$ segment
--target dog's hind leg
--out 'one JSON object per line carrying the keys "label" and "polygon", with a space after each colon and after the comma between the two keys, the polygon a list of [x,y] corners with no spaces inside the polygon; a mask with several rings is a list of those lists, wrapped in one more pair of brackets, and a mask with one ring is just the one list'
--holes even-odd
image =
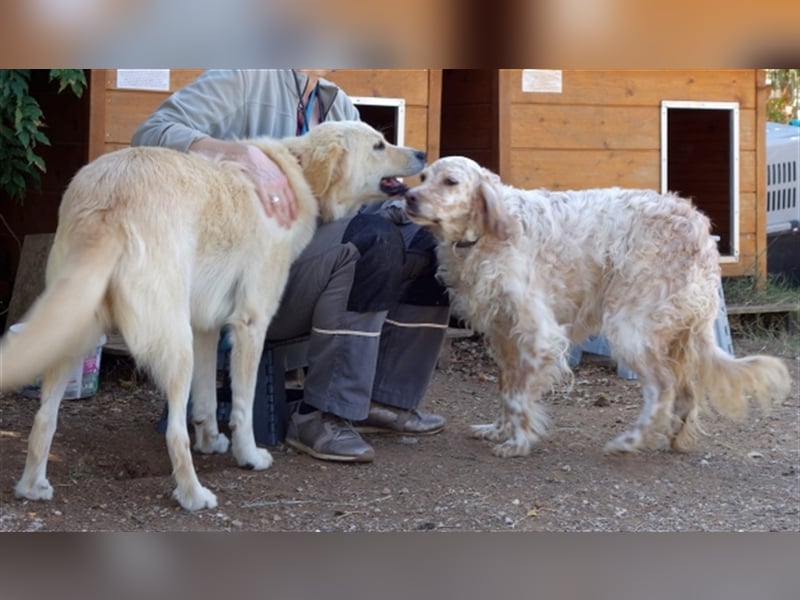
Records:
{"label": "dog's hind leg", "polygon": [[[641,387],[643,402],[635,424],[603,446],[606,454],[619,455],[634,453],[645,448],[663,447],[667,444],[667,432],[672,421],[678,384],[670,351],[670,340],[674,338],[674,326],[669,316],[657,321],[641,302],[642,298],[636,297],[636,311],[629,306],[624,311],[618,307],[611,308],[602,329],[610,344],[614,358],[627,364],[636,375]],[[633,285],[629,288],[617,288],[619,294],[628,293],[630,289],[647,289],[645,285]],[[634,317],[630,313],[645,316]]]}
{"label": "dog's hind leg", "polygon": [[176,488],[173,495],[182,507],[191,511],[217,507],[217,497],[209,490],[201,485],[197,477],[190,451],[190,441],[186,425],[188,398],[191,380],[192,360],[191,351],[186,347],[175,356],[173,373],[162,371],[165,382],[169,410],[166,437],[166,441],[176,483]]}
{"label": "dog's hind leg", "polygon": [[217,348],[219,337],[219,331],[202,332],[195,330],[193,336],[194,358],[194,368],[192,378],[192,421],[195,433],[195,442],[194,449],[199,452],[209,454],[226,452],[229,447],[229,440],[225,435],[219,432],[217,416],[216,376]]}
{"label": "dog's hind leg", "polygon": [[253,406],[258,366],[263,348],[268,320],[263,314],[245,319],[240,319],[230,323],[233,336],[233,344],[231,354],[231,376],[232,408],[229,422],[232,438],[232,452],[238,464],[243,467],[259,470],[267,469],[272,463],[272,457],[267,450],[256,446],[253,429]]}
{"label": "dog's hind leg", "polygon": [[604,452],[608,454],[627,454],[637,452],[652,441],[654,435],[662,418],[671,419],[675,398],[675,390],[673,385],[658,382],[656,378],[638,374],[642,382],[642,393],[644,402],[641,410],[633,427],[623,432],[604,446]]}
{"label": "dog's hind leg", "polygon": [[699,409],[698,400],[693,390],[688,386],[684,389],[680,390],[676,397],[673,420],[671,426],[671,436],[670,443],[672,451],[685,452],[694,446],[699,436],[704,433],[699,424]]}
{"label": "dog's hind leg", "polygon": [[24,472],[15,487],[15,493],[17,497],[35,500],[51,500],[53,495],[53,489],[46,476],[47,463],[53,437],[56,430],[58,411],[72,371],[77,359],[68,358],[63,360],[44,375],[41,391],[41,403],[35,417],[28,441],[28,447]]}
{"label": "dog's hind leg", "polygon": [[[134,343],[128,342],[129,348],[138,363],[147,367],[158,385],[167,394],[168,412],[166,441],[176,484],[173,496],[184,509],[192,511],[218,506],[216,496],[209,490],[201,485],[197,477],[190,450],[190,440],[186,424],[188,398],[191,384],[193,367],[192,332],[187,314],[160,314],[164,319],[162,323],[148,323],[148,336],[131,337]],[[120,330],[126,336],[126,329],[121,325]],[[171,321],[170,326],[160,326]]]}
{"label": "dog's hind leg", "polygon": [[700,436],[705,434],[699,423],[700,404],[706,397],[710,385],[716,385],[715,379],[708,369],[702,367],[698,357],[713,355],[716,349],[716,338],[709,318],[704,334],[694,335],[690,332],[686,332],[673,347],[671,354],[673,359],[671,363],[678,382],[674,411],[670,424],[670,446],[673,451],[684,452],[694,446]]}

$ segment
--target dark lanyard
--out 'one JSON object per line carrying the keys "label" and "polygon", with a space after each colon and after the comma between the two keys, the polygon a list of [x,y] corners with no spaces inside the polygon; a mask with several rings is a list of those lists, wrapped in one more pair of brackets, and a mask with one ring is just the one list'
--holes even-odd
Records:
{"label": "dark lanyard", "polygon": [[295,76],[295,81],[298,94],[297,125],[297,135],[301,135],[307,133],[310,127],[314,108],[317,98],[319,86],[319,81],[312,90],[308,100],[304,105],[302,97],[303,96],[296,73]]}
{"label": "dark lanyard", "polygon": [[304,107],[302,124],[301,122],[300,127],[301,129],[300,134],[308,133],[307,132],[312,122],[312,117],[317,94],[318,84],[316,85],[312,91],[307,102]]}

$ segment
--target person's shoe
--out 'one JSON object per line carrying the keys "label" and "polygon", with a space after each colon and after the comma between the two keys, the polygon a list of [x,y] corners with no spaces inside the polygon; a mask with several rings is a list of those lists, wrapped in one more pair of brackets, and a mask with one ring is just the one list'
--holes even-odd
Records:
{"label": "person's shoe", "polygon": [[349,422],[332,414],[316,410],[307,414],[301,414],[297,410],[290,416],[285,441],[290,446],[315,458],[322,460],[352,462],[371,462],[374,458],[374,449],[362,439]]}
{"label": "person's shoe", "polygon": [[445,418],[439,414],[421,412],[415,409],[410,410],[400,409],[376,402],[372,402],[369,409],[369,413],[366,419],[354,423],[355,430],[361,433],[397,433],[407,435],[430,435],[438,433],[444,429]]}

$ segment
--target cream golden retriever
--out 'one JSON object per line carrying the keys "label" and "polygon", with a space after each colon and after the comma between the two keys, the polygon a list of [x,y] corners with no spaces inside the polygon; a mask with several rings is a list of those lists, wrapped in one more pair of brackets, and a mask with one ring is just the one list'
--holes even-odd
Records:
{"label": "cream golden retriever", "polygon": [[25,318],[26,326],[20,334],[6,335],[0,347],[0,388],[6,390],[25,384],[44,371],[41,405],[30,433],[25,471],[14,489],[18,497],[49,500],[54,492],[46,477],[47,460],[69,372],[104,331],[117,327],[138,365],[147,369],[167,397],[169,413],[166,440],[176,485],[174,497],[187,510],[216,507],[216,495],[200,484],[193,465],[186,423],[188,397],[191,389],[197,452],[227,452],[229,441],[216,425],[216,348],[221,328],[227,324],[233,335],[231,370],[233,399],[230,420],[233,455],[240,466],[266,470],[273,460],[268,450],[256,447],[252,426],[252,407],[257,367],[267,328],[279,302],[291,262],[311,239],[319,216],[326,221],[348,214],[364,203],[400,193],[405,189],[395,177],[415,174],[425,166],[424,152],[390,144],[373,128],[361,122],[323,123],[304,136],[280,140],[262,138],[251,141],[282,167],[297,198],[299,216],[289,229],[266,217],[252,183],[240,164],[157,147],[126,148],[100,157],[80,170],[67,189],[60,208],[59,223],[46,271],[46,289]]}
{"label": "cream golden retriever", "polygon": [[718,312],[719,255],[709,231],[709,220],[687,201],[675,195],[620,188],[562,192],[517,189],[503,184],[495,174],[464,157],[445,157],[430,164],[421,175],[422,183],[405,194],[408,217],[431,230],[439,240],[439,277],[450,289],[453,311],[486,336],[499,368],[503,409],[495,423],[473,426],[474,436],[496,442],[494,453],[500,456],[526,455],[547,430],[549,420],[539,401],[568,371],[569,348],[595,333],[607,337],[615,357],[629,365],[641,382],[644,404],[634,425],[605,445],[608,453],[627,453],[668,442],[675,451],[690,447],[698,435],[698,410],[707,400],[721,412],[737,417],[746,411],[749,394],[763,403],[788,395],[791,386],[787,368],[777,357],[757,356],[735,359],[717,347],[713,325]]}

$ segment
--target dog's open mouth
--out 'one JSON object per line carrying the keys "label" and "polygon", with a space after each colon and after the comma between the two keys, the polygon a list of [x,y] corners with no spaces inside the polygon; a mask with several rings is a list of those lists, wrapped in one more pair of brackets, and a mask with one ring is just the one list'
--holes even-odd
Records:
{"label": "dog's open mouth", "polygon": [[410,189],[396,177],[385,177],[380,180],[380,191],[388,196],[395,196],[404,195]]}

